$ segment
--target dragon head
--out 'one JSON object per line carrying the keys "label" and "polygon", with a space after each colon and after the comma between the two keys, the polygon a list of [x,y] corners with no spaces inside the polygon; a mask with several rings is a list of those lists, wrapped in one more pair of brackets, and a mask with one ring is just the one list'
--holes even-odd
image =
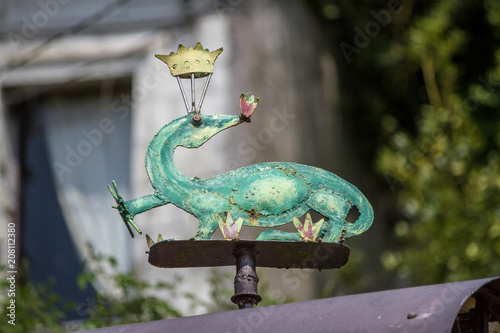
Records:
{"label": "dragon head", "polygon": [[197,148],[203,144],[216,134],[226,129],[244,122],[250,122],[250,118],[257,106],[259,99],[252,95],[248,98],[243,93],[240,97],[240,107],[241,109],[240,116],[212,114],[202,114],[198,112],[191,113],[179,119],[178,128],[174,131],[177,145],[189,148]]}
{"label": "dragon head", "polygon": [[179,140],[179,145],[188,148],[198,148],[216,134],[226,129],[239,124],[243,122],[239,116],[229,115],[205,114],[195,114],[194,116],[188,115],[182,118],[183,122],[182,130],[177,132],[177,137]]}

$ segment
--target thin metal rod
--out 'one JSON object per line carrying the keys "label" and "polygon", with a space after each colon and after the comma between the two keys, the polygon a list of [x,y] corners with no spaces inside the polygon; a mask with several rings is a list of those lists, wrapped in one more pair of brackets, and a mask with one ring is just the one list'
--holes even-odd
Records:
{"label": "thin metal rod", "polygon": [[212,74],[213,73],[210,73],[207,78],[200,100],[198,108],[198,112],[201,112],[201,110],[204,100],[209,84]]}
{"label": "thin metal rod", "polygon": [[195,99],[195,77],[194,73],[191,73],[191,89],[192,103],[192,107],[191,112],[196,112]]}
{"label": "thin metal rod", "polygon": [[184,102],[187,112],[190,113],[190,110],[188,104],[187,98],[185,94],[184,89],[179,77],[177,75],[177,81],[179,85]]}

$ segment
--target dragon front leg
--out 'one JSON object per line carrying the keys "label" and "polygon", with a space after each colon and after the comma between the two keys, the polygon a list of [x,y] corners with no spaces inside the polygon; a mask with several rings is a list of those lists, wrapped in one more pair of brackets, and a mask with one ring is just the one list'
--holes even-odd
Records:
{"label": "dragon front leg", "polygon": [[118,210],[132,238],[135,237],[130,226],[131,225],[136,229],[139,234],[143,234],[139,227],[135,224],[133,220],[136,215],[143,212],[148,210],[168,203],[168,201],[161,198],[155,194],[127,201],[125,201],[119,193],[117,186],[115,181],[112,181],[113,189],[108,184],[108,189],[118,205],[112,207]]}

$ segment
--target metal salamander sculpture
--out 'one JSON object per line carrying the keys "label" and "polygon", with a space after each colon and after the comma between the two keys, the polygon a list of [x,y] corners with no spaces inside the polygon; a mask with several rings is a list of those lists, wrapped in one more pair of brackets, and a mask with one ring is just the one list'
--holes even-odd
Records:
{"label": "metal salamander sculpture", "polygon": [[[120,196],[115,181],[112,189],[108,186],[117,203],[117,207],[133,238],[129,224],[142,233],[133,221],[134,216],[150,209],[171,203],[195,216],[200,222],[194,239],[208,239],[219,226],[225,239],[236,239],[242,225],[261,227],[273,227],[293,222],[298,232],[287,232],[276,230],[266,230],[259,235],[257,240],[308,241],[338,242],[347,237],[358,235],[369,228],[373,219],[372,207],[363,194],[354,186],[330,172],[314,167],[298,164],[277,162],[256,164],[233,170],[210,179],[190,178],[181,173],[174,163],[173,155],[176,147],[198,148],[217,133],[237,125],[248,122],[258,103],[258,98],[242,94],[240,98],[241,114],[237,116],[232,115],[200,114],[201,106],[213,68],[213,63],[222,49],[210,53],[198,43],[194,49],[179,46],[178,54],[172,53],[168,56],[156,56],[168,64],[174,77],[181,78],[191,78],[192,107],[190,109],[182,86],[179,82],[188,114],[169,123],[158,132],[150,143],[146,155],[146,169],[151,183],[155,190],[153,194],[132,200],[126,201]],[[198,109],[194,101],[194,79],[208,76]],[[306,214],[310,209],[324,216],[324,220],[313,223],[308,213],[303,224],[297,219]],[[353,224],[345,220],[352,206],[357,206],[360,216]],[[207,64],[198,68],[192,64]]]}

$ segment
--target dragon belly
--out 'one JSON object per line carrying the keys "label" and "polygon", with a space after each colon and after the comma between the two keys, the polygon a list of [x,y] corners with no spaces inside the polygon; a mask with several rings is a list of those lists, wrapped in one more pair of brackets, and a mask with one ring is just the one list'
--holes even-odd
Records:
{"label": "dragon belly", "polygon": [[258,212],[262,215],[278,215],[288,210],[297,206],[304,200],[307,193],[307,184],[302,178],[288,176],[285,171],[278,169],[263,173],[257,172],[243,179],[237,187],[237,190],[233,197],[235,202],[244,210],[248,212]]}

